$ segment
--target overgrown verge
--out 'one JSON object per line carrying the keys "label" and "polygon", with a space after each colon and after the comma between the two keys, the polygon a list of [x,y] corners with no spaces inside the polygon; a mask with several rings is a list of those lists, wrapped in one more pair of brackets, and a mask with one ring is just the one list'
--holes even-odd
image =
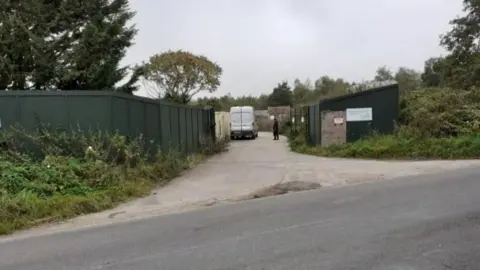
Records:
{"label": "overgrown verge", "polygon": [[130,140],[118,134],[104,134],[96,132],[72,131],[51,131],[47,128],[42,128],[33,133],[28,133],[19,127],[0,132],[1,151],[0,156],[0,235],[44,223],[56,221],[113,207],[131,198],[147,195],[152,188],[163,185],[186,169],[192,168],[207,156],[226,150],[227,141],[205,144],[199,153],[185,156],[174,150],[167,151],[147,150],[156,148],[149,147],[141,137]]}
{"label": "overgrown verge", "polygon": [[307,144],[306,131],[301,130],[290,135],[290,146],[293,151],[307,154],[330,157],[366,158],[379,159],[475,159],[480,157],[480,91],[474,89],[467,91],[447,89],[423,89],[401,96],[401,114],[398,128],[393,134],[387,135],[373,134],[355,142],[327,147],[311,146]]}

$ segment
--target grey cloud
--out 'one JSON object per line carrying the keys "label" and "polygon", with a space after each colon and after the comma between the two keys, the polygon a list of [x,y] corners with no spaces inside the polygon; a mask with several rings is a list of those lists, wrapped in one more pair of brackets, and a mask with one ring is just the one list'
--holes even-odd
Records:
{"label": "grey cloud", "polygon": [[372,78],[377,67],[385,64],[394,69],[400,66],[421,69],[426,58],[444,53],[438,44],[438,36],[449,28],[448,21],[461,12],[461,1],[441,0],[304,0],[161,0],[131,0],[131,7],[138,12],[135,21],[139,30],[135,46],[129,50],[124,64],[130,64],[147,60],[150,55],[171,49],[183,49],[202,54],[219,63],[224,69],[221,87],[216,95],[230,93],[237,95],[268,93],[282,79],[292,80],[297,77],[315,79],[322,75],[342,77],[351,81]]}

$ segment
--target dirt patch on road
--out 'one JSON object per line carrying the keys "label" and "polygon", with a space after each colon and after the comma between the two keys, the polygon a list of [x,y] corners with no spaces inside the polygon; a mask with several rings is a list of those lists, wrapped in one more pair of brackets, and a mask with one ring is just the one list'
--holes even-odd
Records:
{"label": "dirt patch on road", "polygon": [[304,191],[317,189],[322,187],[321,184],[312,182],[294,181],[279,183],[269,187],[263,188],[248,195],[241,199],[245,200],[254,199],[284,194],[294,192]]}

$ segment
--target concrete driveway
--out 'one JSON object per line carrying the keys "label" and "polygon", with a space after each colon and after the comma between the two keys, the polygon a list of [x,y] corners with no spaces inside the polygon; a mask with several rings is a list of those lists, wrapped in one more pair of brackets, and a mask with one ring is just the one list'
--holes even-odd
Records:
{"label": "concrete driveway", "polygon": [[230,151],[214,157],[173,181],[168,185],[154,192],[149,196],[105,212],[83,216],[57,225],[40,228],[28,232],[35,234],[81,227],[149,217],[163,213],[186,210],[199,207],[212,205],[221,202],[237,199],[258,190],[281,182],[300,181],[320,183],[323,187],[348,185],[362,182],[384,180],[404,176],[409,176],[434,173],[480,165],[480,160],[445,161],[391,162],[380,161],[322,158],[289,152],[285,137],[278,141],[273,141],[271,133],[260,133],[256,140],[231,141]]}

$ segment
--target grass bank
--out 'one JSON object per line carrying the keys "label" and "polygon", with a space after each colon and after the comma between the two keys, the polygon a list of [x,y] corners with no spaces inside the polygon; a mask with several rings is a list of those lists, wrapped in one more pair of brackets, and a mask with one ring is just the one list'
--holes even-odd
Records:
{"label": "grass bank", "polygon": [[20,128],[14,128],[0,133],[1,150],[0,155],[0,235],[45,223],[71,218],[79,215],[101,211],[115,206],[132,198],[146,195],[154,188],[164,185],[183,171],[192,168],[208,156],[225,150],[228,142],[206,143],[198,153],[185,156],[176,151],[146,151],[145,139],[139,138],[131,140],[117,134],[106,134],[80,131],[51,131],[47,128],[43,128],[34,133],[28,133]]}
{"label": "grass bank", "polygon": [[480,157],[480,135],[462,135],[454,137],[425,137],[408,135],[398,132],[392,135],[372,135],[358,141],[341,145],[336,145],[328,147],[312,146],[308,145],[304,137],[300,135],[296,135],[290,139],[290,146],[293,151],[306,154],[329,157],[355,158],[378,159],[409,159],[413,160],[436,159],[476,159]]}

